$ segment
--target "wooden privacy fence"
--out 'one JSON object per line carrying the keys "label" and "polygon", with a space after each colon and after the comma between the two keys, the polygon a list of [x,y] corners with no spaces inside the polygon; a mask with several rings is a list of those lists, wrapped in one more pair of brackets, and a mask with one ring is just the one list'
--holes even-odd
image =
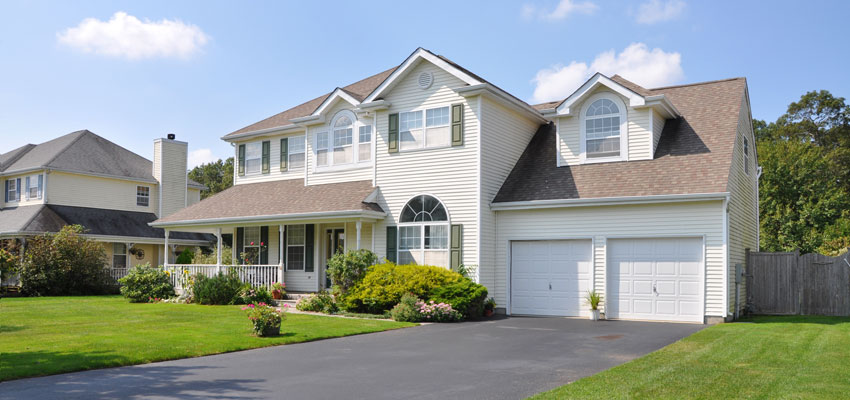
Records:
{"label": "wooden privacy fence", "polygon": [[811,315],[850,316],[850,253],[837,257],[831,257],[813,253],[800,256],[798,252],[776,253],[752,252],[747,255],[747,302],[750,312],[757,314],[788,315]]}

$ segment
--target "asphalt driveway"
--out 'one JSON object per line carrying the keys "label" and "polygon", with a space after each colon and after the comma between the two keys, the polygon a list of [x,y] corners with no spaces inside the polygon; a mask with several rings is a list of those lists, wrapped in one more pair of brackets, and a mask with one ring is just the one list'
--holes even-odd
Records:
{"label": "asphalt driveway", "polygon": [[216,399],[220,398],[353,399],[518,399],[568,383],[649,353],[702,329],[703,325],[666,323],[611,321],[594,322],[581,319],[549,318],[502,318],[489,321],[431,325],[364,335],[135,366],[80,372],[0,383],[0,399],[107,398]]}

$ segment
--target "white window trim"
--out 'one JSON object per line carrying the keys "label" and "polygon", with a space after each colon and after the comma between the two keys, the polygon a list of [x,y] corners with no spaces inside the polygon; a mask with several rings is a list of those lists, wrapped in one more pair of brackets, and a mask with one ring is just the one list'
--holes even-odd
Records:
{"label": "white window trim", "polygon": [[[251,176],[262,175],[262,144],[263,140],[259,140],[261,141],[256,141],[245,143],[245,169],[244,167],[245,176]],[[259,146],[259,157],[257,158],[259,161],[259,169],[255,172],[250,172],[248,168],[249,163],[248,150],[251,145],[255,145]]]}
{"label": "white window trim", "polygon": [[[118,256],[123,256],[124,258],[124,267],[122,268],[126,269],[129,268],[129,257],[127,257],[129,246],[126,245],[128,244],[121,243],[117,243],[113,242],[112,244],[113,246],[112,251],[113,249],[112,262],[112,269],[116,269],[115,261],[115,257]],[[120,244],[124,246],[124,253],[123,255],[114,253],[116,244]]]}
{"label": "white window trim", "polygon": [[[585,164],[611,162],[628,161],[628,114],[625,103],[618,96],[608,92],[602,92],[593,95],[586,100],[582,106],[579,116],[580,134],[580,152],[579,156],[581,164]],[[614,102],[620,110],[620,155],[607,157],[587,157],[586,142],[586,132],[585,115],[587,110],[592,103],[600,99],[608,99]]]}
{"label": "white window trim", "polygon": [[[451,244],[451,216],[444,202],[438,197],[431,194],[422,193],[411,197],[405,202],[403,207],[407,207],[410,201],[419,196],[430,196],[437,200],[446,212],[446,221],[433,221],[411,222],[400,222],[401,211],[399,214],[399,222],[397,226],[396,251],[396,261],[400,261],[401,252],[404,251],[412,252],[419,250],[421,259],[425,261],[425,251],[445,251],[450,258]],[[447,232],[447,247],[444,249],[425,249],[425,225],[430,226],[446,226]],[[401,249],[401,228],[413,226],[419,227],[420,231],[420,249]],[[447,262],[450,263],[451,259],[447,259]],[[444,267],[449,268],[449,264]]]}
{"label": "white window trim", "polygon": [[[290,245],[288,236],[285,237],[285,244],[286,270],[289,271],[298,271],[305,272],[306,257],[307,259],[306,248],[306,243],[307,239],[306,234],[306,224],[297,224],[295,225],[286,225],[286,228],[285,232],[290,232],[290,227],[295,226],[300,226],[304,228],[304,243],[299,245]],[[295,248],[299,247],[303,248],[303,258],[301,263],[300,268],[292,268],[292,263],[290,262],[289,251],[288,253],[289,248]]]}
{"label": "white window trim", "polygon": [[[143,207],[150,207],[150,186],[138,185],[136,188],[136,206]],[[147,196],[140,196],[139,193],[139,188],[143,188],[147,189]],[[147,200],[147,204],[141,205],[143,204],[139,204],[139,200],[142,198],[146,198]]]}
{"label": "white window trim", "polygon": [[[42,175],[38,174],[36,175],[32,175],[27,177],[23,182],[27,182],[29,183],[26,188],[26,194],[25,196],[27,200],[40,200],[42,197],[42,189],[38,182],[38,178]],[[36,189],[36,193],[34,197],[31,193],[31,189]]]}
{"label": "white window trim", "polygon": [[[6,180],[11,182],[8,188],[11,189],[3,196],[8,196],[10,200],[6,203],[17,203],[22,200],[17,196],[18,187],[17,189],[17,180],[21,178],[10,178]],[[21,183],[22,181],[22,185],[24,181],[22,178]],[[21,192],[23,196],[23,189]]]}
{"label": "white window trim", "polygon": [[[242,253],[247,253],[246,249],[253,248],[257,248],[257,261],[255,265],[260,263],[261,255],[260,256],[262,237],[262,228],[259,226],[253,226],[251,227],[244,227],[243,235],[242,240],[243,238],[242,248],[243,246]],[[257,233],[256,237],[258,238],[254,245],[249,244],[248,237],[246,233],[248,229],[256,229]],[[239,254],[238,256],[240,257],[243,255]],[[245,261],[243,258],[243,264]]]}
{"label": "white window trim", "polygon": [[[304,154],[304,163],[301,167],[307,164],[307,156],[306,158],[307,150],[307,134],[303,135],[286,136],[288,145],[287,154],[287,170],[283,173],[292,172],[298,172],[292,165],[292,154]],[[296,139],[299,138],[303,138],[304,142],[304,146],[302,151],[298,153],[294,153],[290,150],[291,148],[291,142],[288,142],[292,139]],[[280,151],[277,152],[280,153]]]}
{"label": "white window trim", "polygon": [[[318,173],[329,171],[333,171],[366,168],[370,168],[375,157],[374,150],[370,155],[370,160],[359,160],[359,129],[363,126],[372,126],[372,123],[367,123],[358,119],[352,111],[348,110],[340,110],[334,115],[329,124],[317,128],[311,135],[313,159],[312,163],[314,171]],[[337,120],[343,116],[348,116],[352,121],[352,141],[350,145],[352,153],[352,161],[347,163],[335,164],[333,159],[334,141],[334,126]],[[318,148],[318,134],[326,133],[328,136],[328,146],[325,148]],[[327,165],[318,165],[318,150],[327,150]],[[372,139],[369,143],[374,142],[375,133],[373,128],[370,137]]]}
{"label": "white window trim", "polygon": [[[399,153],[407,153],[432,150],[449,148],[452,147],[451,140],[451,105],[447,105],[445,106],[417,108],[406,111],[399,111]],[[420,112],[422,116],[422,134],[424,143],[422,147],[410,149],[401,149],[401,133],[400,118],[402,113],[412,113],[414,112]],[[449,140],[446,145],[434,146],[428,146],[427,139],[427,110],[440,109],[443,108],[449,108],[449,122],[445,125],[434,126],[433,128],[449,127]]]}

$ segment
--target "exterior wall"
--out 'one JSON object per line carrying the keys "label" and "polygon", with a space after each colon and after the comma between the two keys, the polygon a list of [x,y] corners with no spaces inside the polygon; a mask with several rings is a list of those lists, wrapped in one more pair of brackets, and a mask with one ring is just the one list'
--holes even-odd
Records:
{"label": "exterior wall", "polygon": [[[141,212],[158,213],[158,191],[159,187],[156,183],[142,182],[67,173],[54,171],[49,174],[47,184],[48,200],[50,204]],[[146,186],[150,188],[150,198],[148,207],[136,205],[136,186]]]}
{"label": "exterior wall", "polygon": [[[160,257],[159,250],[160,245],[150,244],[135,244],[134,248],[140,249],[144,251],[144,255],[143,258],[139,259],[135,256],[127,252],[127,267],[129,268],[147,263],[150,263],[151,266],[158,266]],[[106,266],[111,268],[113,264],[113,242],[102,242],[102,245],[107,255]]]}
{"label": "exterior wall", "polygon": [[[757,252],[759,248],[758,239],[759,222],[758,209],[758,188],[756,148],[752,130],[748,100],[745,96],[739,112],[739,119],[728,188],[730,198],[728,208],[729,228],[729,275],[728,284],[729,302],[728,306],[730,313],[734,313],[735,303],[735,264],[746,265],[746,248]],[[750,151],[749,164],[749,174],[744,172],[743,147],[743,137],[748,138]],[[739,309],[743,309],[746,303],[746,294],[745,280],[742,279],[738,301]]]}
{"label": "exterior wall", "polygon": [[[627,106],[628,143],[628,157],[629,161],[652,159],[654,155],[654,143],[657,144],[657,139],[653,135],[653,127],[650,122],[652,110],[648,108],[642,109],[635,109],[628,106],[628,100],[618,95]],[[581,123],[580,111],[584,104],[578,103],[570,107],[575,111],[575,116],[563,117],[556,119],[558,130],[559,161],[562,166],[580,164],[581,141],[580,123]],[[591,93],[590,95],[602,92],[616,93],[608,91],[603,88],[599,88]],[[660,129],[658,133],[660,138]]]}
{"label": "exterior wall", "polygon": [[[234,184],[240,184],[264,182],[277,180],[296,179],[304,179],[305,173],[303,169],[294,170],[289,168],[287,171],[280,171],[280,139],[285,138],[299,136],[304,136],[305,131],[301,131],[261,137],[235,143],[234,150],[234,167],[235,177]],[[270,166],[268,175],[263,173],[239,175],[238,171],[239,165],[239,157],[238,150],[240,144],[259,143],[264,141],[270,141]]]}
{"label": "exterior wall", "polygon": [[607,240],[619,237],[660,237],[683,236],[704,237],[706,249],[705,260],[705,315],[710,316],[722,316],[724,300],[724,260],[722,214],[722,202],[718,201],[703,202],[587,207],[574,207],[570,208],[506,211],[497,212],[498,229],[496,243],[495,286],[489,288],[495,295],[498,304],[507,306],[508,285],[509,244],[511,240],[533,240],[583,238],[592,238],[594,242],[594,287],[607,299],[605,282],[607,262]]}
{"label": "exterior wall", "polygon": [[482,100],[481,164],[480,223],[481,227],[479,269],[478,274],[479,282],[489,287],[493,287],[495,283],[494,271],[496,239],[496,213],[490,210],[490,204],[541,124],[486,98]]}
{"label": "exterior wall", "polygon": [[[25,193],[26,189],[26,178],[29,177],[37,180],[38,175],[43,174],[43,171],[34,171],[29,173],[0,176],[0,191],[4,191],[0,196],[0,208],[24,206],[41,204],[45,204],[45,190],[47,186],[47,182],[43,177],[42,195],[41,199],[36,198],[32,198],[28,200]],[[5,190],[5,180],[21,178],[21,200],[13,202],[14,201],[5,202],[6,195]]]}
{"label": "exterior wall", "polygon": [[657,149],[660,138],[663,131],[664,125],[666,121],[660,114],[651,109],[650,110],[652,121],[652,130],[653,138],[652,155],[654,159],[655,150]]}
{"label": "exterior wall", "polygon": [[161,204],[155,211],[160,218],[167,216],[187,206],[188,202],[187,186],[187,143],[165,139],[157,139],[154,144],[154,178],[160,182],[161,198]]}
{"label": "exterior wall", "polygon": [[[418,194],[430,194],[441,200],[446,208],[452,224],[463,224],[463,264],[478,264],[477,246],[478,242],[479,172],[478,163],[479,131],[479,113],[478,98],[465,99],[452,90],[465,86],[464,82],[425,61],[411,70],[385,98],[391,105],[391,109],[377,113],[376,150],[377,175],[376,185],[380,187],[378,202],[382,208],[388,212],[388,217],[378,224],[376,235],[376,253],[382,260],[386,255],[386,226],[397,224],[400,212],[409,199]],[[464,142],[462,146],[429,149],[388,154],[388,114],[438,106],[444,106],[457,103],[464,103]],[[426,70],[433,73],[434,81],[430,88],[423,90],[418,87],[416,79],[421,72]]]}
{"label": "exterior wall", "polygon": [[187,189],[187,193],[188,199],[187,206],[200,202],[201,192],[199,189],[189,188]]}

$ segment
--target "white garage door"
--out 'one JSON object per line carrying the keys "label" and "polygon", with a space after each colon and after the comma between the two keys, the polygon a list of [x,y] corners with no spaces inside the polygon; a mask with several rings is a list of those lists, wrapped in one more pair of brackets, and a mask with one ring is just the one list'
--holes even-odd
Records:
{"label": "white garage door", "polygon": [[586,291],[590,288],[592,255],[590,240],[559,240],[555,241],[528,241],[512,242],[511,255],[511,314],[566,316],[577,316],[587,312],[583,300]]}
{"label": "white garage door", "polygon": [[610,300],[606,318],[703,322],[703,277],[704,271],[702,238],[667,238],[659,239],[609,240],[607,244]]}

